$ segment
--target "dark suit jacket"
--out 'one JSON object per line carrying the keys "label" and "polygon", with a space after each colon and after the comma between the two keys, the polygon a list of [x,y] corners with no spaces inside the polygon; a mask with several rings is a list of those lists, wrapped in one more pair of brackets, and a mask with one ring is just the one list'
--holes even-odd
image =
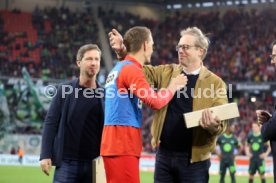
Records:
{"label": "dark suit jacket", "polygon": [[266,141],[270,140],[271,148],[273,157],[274,173],[274,182],[276,183],[276,165],[276,112],[274,112],[268,122],[267,122],[262,125],[261,132],[264,140]]}
{"label": "dark suit jacket", "polygon": [[[71,118],[72,114],[74,111],[77,99],[75,98],[74,91],[78,86],[79,78],[62,84],[58,87],[57,92],[54,98],[53,98],[49,109],[44,122],[44,127],[42,137],[42,142],[40,160],[44,159],[48,159],[48,158],[52,160],[52,164],[59,167],[62,160],[63,153],[64,139],[64,130],[66,121]],[[104,114],[104,101],[103,103],[104,96],[101,99],[102,116]],[[97,83],[97,87],[102,89],[104,95],[104,93],[104,89]],[[74,89],[70,94],[69,88]],[[62,95],[62,87],[64,91]],[[101,117],[104,119],[104,116]]]}

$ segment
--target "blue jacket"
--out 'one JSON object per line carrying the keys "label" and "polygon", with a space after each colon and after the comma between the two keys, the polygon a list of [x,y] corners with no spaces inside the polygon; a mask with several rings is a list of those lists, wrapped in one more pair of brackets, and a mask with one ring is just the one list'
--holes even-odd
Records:
{"label": "blue jacket", "polygon": [[262,125],[261,132],[264,140],[266,141],[270,140],[271,147],[273,159],[274,171],[274,182],[276,183],[276,165],[276,113],[275,111],[272,115],[272,117],[267,122]]}
{"label": "blue jacket", "polygon": [[[45,119],[42,137],[42,142],[40,160],[44,159],[48,159],[48,158],[52,160],[52,164],[59,167],[63,158],[64,134],[65,124],[68,119],[70,119],[74,111],[76,104],[76,99],[74,96],[74,92],[62,96],[62,86],[71,86],[73,89],[73,91],[77,88],[79,80],[80,79],[76,79],[62,84],[58,87],[57,92],[55,96],[52,100],[51,104]],[[104,95],[101,100],[101,106],[103,112],[104,110],[104,103],[103,101]],[[104,94],[104,89],[97,84],[97,88],[101,88]],[[104,119],[103,115],[101,119]]]}

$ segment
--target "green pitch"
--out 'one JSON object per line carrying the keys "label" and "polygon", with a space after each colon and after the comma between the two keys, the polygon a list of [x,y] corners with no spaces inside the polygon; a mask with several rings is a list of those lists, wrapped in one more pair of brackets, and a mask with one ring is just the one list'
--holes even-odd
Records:
{"label": "green pitch", "polygon": [[[23,167],[15,166],[0,166],[0,183],[52,183],[53,169],[50,176],[49,177],[43,174],[40,169],[39,167],[29,167],[21,166]],[[153,183],[153,173],[149,172],[141,172],[141,183]],[[247,183],[248,181],[248,177],[244,176],[237,176],[236,178],[238,183]],[[210,183],[218,183],[219,181],[219,176],[217,175],[210,175]],[[267,177],[267,183],[273,183],[273,178],[271,177]],[[255,179],[254,183],[260,183],[259,177],[255,177]],[[230,182],[230,178],[228,175],[225,182]]]}
{"label": "green pitch", "polygon": [[[153,183],[153,173],[149,172],[141,172],[140,175],[141,179],[141,183]],[[236,178],[236,182],[239,183],[248,183],[248,177],[246,176],[237,176]],[[219,183],[219,175],[210,175],[209,183]],[[273,183],[273,178],[271,177],[267,177],[266,179],[266,183]],[[261,183],[260,178],[256,176],[254,180],[254,183]],[[230,183],[231,181],[230,176],[226,176],[225,181],[226,183]]]}

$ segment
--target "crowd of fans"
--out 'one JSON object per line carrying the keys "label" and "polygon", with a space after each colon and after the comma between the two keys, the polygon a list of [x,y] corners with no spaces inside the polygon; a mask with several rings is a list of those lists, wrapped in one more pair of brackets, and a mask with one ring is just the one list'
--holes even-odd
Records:
{"label": "crowd of fans", "polygon": [[[242,9],[229,10],[224,13],[217,11],[200,13],[188,12],[174,12],[167,15],[164,20],[159,20],[144,19],[130,13],[120,13],[113,10],[105,11],[99,7],[98,12],[98,17],[103,23],[106,33],[115,28],[124,34],[127,29],[133,26],[140,25],[149,27],[152,31],[155,44],[155,51],[152,58],[152,64],[156,65],[170,63],[178,63],[177,53],[175,49],[179,39],[181,29],[192,26],[196,26],[205,31],[210,39],[210,47],[206,58],[203,64],[222,77],[227,83],[238,82],[257,82],[275,81],[274,76],[275,68],[269,64],[270,44],[275,37],[276,31],[273,27],[276,21],[275,11],[271,10],[256,10],[246,11]],[[7,51],[0,51],[0,76],[20,77],[22,67],[26,66],[32,77],[38,77],[46,80],[50,78],[59,79],[69,79],[77,76],[78,70],[75,63],[75,54],[80,46],[86,43],[94,43],[99,44],[97,24],[90,12],[72,12],[66,8],[62,8],[58,9],[54,8],[41,10],[37,7],[32,14],[32,23],[37,31],[38,38],[35,44],[25,43],[28,49],[40,48],[40,64],[33,61],[21,63],[20,59],[14,60],[7,60],[8,50],[17,49],[10,46],[13,41],[18,37],[25,36],[25,32],[15,33],[8,33],[3,30],[4,20],[0,16],[0,47],[5,47]],[[255,103],[249,102],[249,96],[241,96],[233,100],[238,103],[241,117],[233,121],[236,125],[236,134],[243,143],[248,133],[251,129],[251,122],[256,121],[255,109],[264,108],[272,112],[273,98],[268,94]],[[150,127],[153,112],[146,107],[143,111],[144,118],[143,127],[143,143],[144,151],[149,152],[153,152],[150,143]],[[267,105],[262,106],[263,102]]]}
{"label": "crowd of fans", "polygon": [[275,11],[271,10],[258,10],[244,11],[241,9],[227,10],[224,14],[218,11],[214,11],[202,13],[185,12],[181,13],[180,12],[170,13],[162,22],[146,19],[141,19],[137,16],[126,13],[115,13],[112,9],[107,13],[100,14],[105,25],[107,32],[116,27],[122,34],[129,28],[135,25],[143,25],[149,27],[152,31],[155,44],[155,52],[152,58],[152,65],[171,63],[178,63],[177,53],[175,49],[179,39],[181,30],[188,27],[196,26],[205,32],[210,39],[210,48],[207,57],[203,63],[226,81],[251,81],[256,82],[269,81],[273,81],[273,76],[276,69],[269,64],[270,44],[275,38],[276,30],[268,27],[273,27],[275,20]]}
{"label": "crowd of fans", "polygon": [[[66,8],[62,8],[58,9],[54,8],[46,8],[42,10],[37,7],[32,14],[32,26],[36,29],[38,37],[35,43],[25,43],[31,49],[40,48],[40,63],[36,63],[31,60],[29,62],[25,63],[20,62],[20,58],[16,60],[8,60],[8,52],[1,51],[0,58],[0,75],[15,77],[21,77],[21,70],[24,65],[27,69],[32,77],[47,79],[51,78],[56,79],[69,79],[76,76],[78,72],[75,61],[76,61],[75,55],[79,47],[87,43],[94,43],[99,45],[98,34],[98,28],[93,17],[90,12],[73,12]],[[14,42],[18,35],[25,34],[24,32],[12,33],[5,32],[3,29],[4,20],[0,18],[0,46],[3,46],[9,49],[17,49],[10,46]]]}
{"label": "crowd of fans", "polygon": [[[103,11],[100,7],[98,10],[98,16],[102,21],[107,34],[113,28],[117,29],[123,34],[129,28],[136,25],[141,25],[149,27],[153,33],[156,51],[153,55],[152,62],[153,65],[170,63],[177,63],[177,53],[175,49],[180,36],[181,29],[191,26],[196,26],[208,33],[211,43],[209,51],[204,64],[209,67],[226,81],[252,81],[256,82],[269,81],[273,81],[273,75],[276,69],[269,64],[269,44],[274,38],[276,30],[272,28],[276,20],[274,10],[258,10],[244,11],[241,9],[229,10],[224,13],[218,11],[204,12],[206,13],[179,12],[169,13],[165,19],[160,21],[148,19],[144,19],[130,13],[120,13],[113,10]],[[20,77],[22,65],[26,66],[33,77],[40,77],[60,79],[66,79],[75,76],[77,71],[75,63],[75,54],[80,45],[91,42],[99,44],[98,33],[98,28],[93,17],[90,12],[73,12],[66,8],[60,8],[42,9],[36,8],[32,14],[32,25],[37,30],[38,38],[35,43],[27,42],[23,45],[30,50],[40,48],[40,63],[36,64],[34,60],[29,60],[29,62],[20,63],[20,57],[15,60],[6,60],[10,50],[17,49],[16,46],[11,47],[11,43],[17,38],[26,36],[25,32],[10,33],[4,31],[3,26],[4,22],[3,18],[0,18],[0,47],[4,48],[0,54],[0,75]],[[22,53],[22,57],[25,55],[29,53]]]}

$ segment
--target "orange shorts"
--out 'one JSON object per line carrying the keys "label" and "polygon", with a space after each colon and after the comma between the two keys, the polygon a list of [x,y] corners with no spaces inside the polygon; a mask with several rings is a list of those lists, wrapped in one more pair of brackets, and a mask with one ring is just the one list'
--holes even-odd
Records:
{"label": "orange shorts", "polygon": [[107,183],[140,183],[139,170],[139,157],[131,156],[105,156],[103,157],[106,174]]}

